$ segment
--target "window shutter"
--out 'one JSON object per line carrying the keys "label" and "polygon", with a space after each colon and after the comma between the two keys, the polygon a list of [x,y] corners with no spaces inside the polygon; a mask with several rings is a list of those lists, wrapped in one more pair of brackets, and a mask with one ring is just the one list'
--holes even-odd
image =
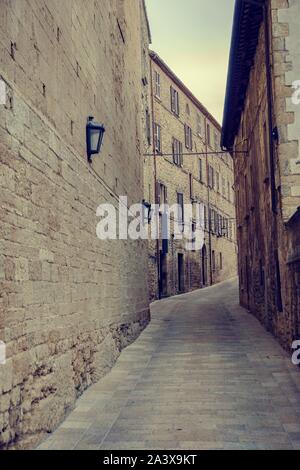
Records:
{"label": "window shutter", "polygon": [[179,150],[180,155],[179,157],[181,167],[183,164],[183,147],[181,141],[179,144]]}
{"label": "window shutter", "polygon": [[172,150],[173,158],[173,162],[176,163],[175,148],[175,140],[173,137],[172,142]]}

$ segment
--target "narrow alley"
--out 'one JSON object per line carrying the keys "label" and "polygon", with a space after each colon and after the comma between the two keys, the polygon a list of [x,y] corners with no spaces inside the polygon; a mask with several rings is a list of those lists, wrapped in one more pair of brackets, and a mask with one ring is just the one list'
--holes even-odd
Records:
{"label": "narrow alley", "polygon": [[239,307],[237,281],[231,280],[212,287],[156,302],[152,306],[152,321],[135,343],[123,351],[117,363],[105,378],[88,389],[77,402],[75,409],[57,430],[40,445],[39,449],[167,449],[300,449],[300,378],[299,371],[276,341],[251,314]]}

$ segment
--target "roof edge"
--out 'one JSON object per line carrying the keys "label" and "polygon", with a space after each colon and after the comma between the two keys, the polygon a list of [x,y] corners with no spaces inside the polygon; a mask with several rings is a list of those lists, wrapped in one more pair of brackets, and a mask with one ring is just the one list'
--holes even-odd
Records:
{"label": "roof edge", "polygon": [[238,129],[242,112],[242,107],[245,101],[246,93],[248,86],[252,62],[255,56],[260,27],[263,20],[263,12],[266,4],[266,0],[236,0],[235,4],[229,61],[225,99],[222,128],[221,146],[231,151],[234,141]]}
{"label": "roof edge", "polygon": [[189,97],[189,98],[195,105],[214,125],[221,133],[222,129],[220,123],[216,119],[208,110],[195,96],[187,87],[177,76],[156,52],[150,50],[149,54],[151,58],[176,84],[181,90],[185,94]]}
{"label": "roof edge", "polygon": [[152,38],[151,29],[150,25],[149,18],[146,5],[145,0],[142,0],[142,5],[144,12],[146,20],[147,30],[148,30],[149,44],[152,44]]}

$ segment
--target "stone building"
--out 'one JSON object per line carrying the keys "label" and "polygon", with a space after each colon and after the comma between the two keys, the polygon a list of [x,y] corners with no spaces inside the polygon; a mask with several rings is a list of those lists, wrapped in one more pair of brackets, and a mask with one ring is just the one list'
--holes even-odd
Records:
{"label": "stone building", "polygon": [[175,239],[171,227],[169,240],[150,240],[149,245],[149,280],[150,300],[189,291],[233,277],[236,273],[235,213],[233,183],[233,164],[231,156],[227,153],[221,153],[220,142],[221,128],[217,121],[178,78],[160,57],[154,52],[150,52],[150,113],[148,117],[148,150],[145,159],[145,200],[147,204],[194,204],[198,202],[204,203],[205,234],[204,247],[200,250],[187,250],[185,242]]}
{"label": "stone building", "polygon": [[300,295],[300,123],[299,91],[300,83],[299,29],[300,5],[299,0],[271,0],[252,3],[238,0],[236,3],[224,119],[222,145],[233,153],[237,204],[237,235],[239,251],[238,261],[240,280],[240,302],[258,317],[263,324],[275,335],[287,350],[291,349],[293,340],[299,339]]}
{"label": "stone building", "polygon": [[[118,206],[118,195],[127,195],[129,204],[143,202],[143,164],[142,93],[143,61],[148,59],[149,28],[143,2],[138,0],[83,1],[39,0],[23,0],[11,2],[1,2],[0,25],[0,76],[6,92],[5,105],[0,105],[0,221],[1,229],[0,252],[0,340],[6,343],[6,365],[0,365],[0,447],[31,447],[46,433],[54,429],[72,407],[76,399],[86,387],[103,376],[112,366],[123,347],[132,342],[149,321],[147,278],[147,249],[145,241],[101,241],[96,236],[96,208],[103,202]],[[104,123],[106,130],[101,154],[88,163],[86,155],[86,122],[89,115]]]}

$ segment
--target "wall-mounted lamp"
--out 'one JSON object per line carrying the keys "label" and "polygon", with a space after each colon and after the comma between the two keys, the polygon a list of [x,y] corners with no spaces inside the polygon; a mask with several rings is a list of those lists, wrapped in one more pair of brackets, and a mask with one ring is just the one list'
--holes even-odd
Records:
{"label": "wall-mounted lamp", "polygon": [[89,116],[88,121],[86,127],[86,134],[87,150],[87,154],[88,160],[90,163],[92,159],[92,155],[100,153],[102,143],[105,130],[104,126],[93,121],[95,117]]}
{"label": "wall-mounted lamp", "polygon": [[149,225],[151,223],[152,215],[152,205],[148,202],[144,200],[143,201],[142,203],[143,207],[143,212],[144,212],[143,216],[143,220],[147,219]]}
{"label": "wall-mounted lamp", "polygon": [[279,142],[279,132],[278,127],[275,127],[272,132],[272,136],[274,141],[277,143]]}

